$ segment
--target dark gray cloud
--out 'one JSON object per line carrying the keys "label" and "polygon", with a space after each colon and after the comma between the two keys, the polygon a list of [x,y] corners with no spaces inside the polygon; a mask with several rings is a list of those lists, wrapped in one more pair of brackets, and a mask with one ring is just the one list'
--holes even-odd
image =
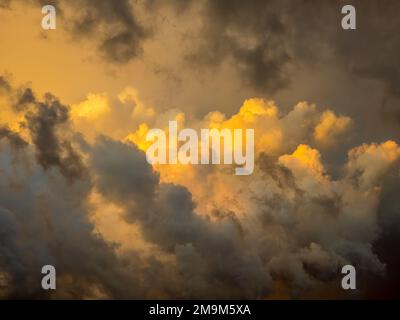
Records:
{"label": "dark gray cloud", "polygon": [[[96,234],[92,225],[89,221],[88,207],[86,201],[90,187],[90,181],[82,180],[72,185],[58,172],[47,173],[36,164],[30,148],[25,149],[28,162],[14,159],[9,165],[5,160],[13,155],[3,149],[1,153],[0,212],[0,219],[2,226],[0,233],[0,269],[5,280],[2,285],[1,296],[8,298],[48,298],[52,296],[75,298],[95,296],[94,290],[98,289],[108,295],[118,297],[139,297],[140,290],[138,286],[127,288],[125,284],[134,282],[134,270],[129,270],[129,265],[123,265],[116,255],[113,247]],[[42,290],[40,286],[41,268],[47,264],[55,265],[58,273],[58,291],[53,293]],[[14,174],[16,169],[20,174]]]}
{"label": "dark gray cloud", "polygon": [[0,76],[0,89],[3,90],[7,91],[11,90],[11,87],[7,78],[3,76]]}
{"label": "dark gray cloud", "polygon": [[14,106],[15,110],[19,112],[24,110],[30,105],[28,104],[33,104],[37,101],[36,100],[35,96],[31,88],[21,88],[17,94],[16,95],[16,100]]}
{"label": "dark gray cloud", "polygon": [[[182,8],[182,2],[171,0],[169,4],[174,5],[179,12],[177,16],[199,12],[203,27],[199,34],[191,34],[191,51],[187,58],[191,64],[212,69],[218,68],[221,64],[232,61],[234,67],[240,72],[245,82],[262,94],[269,95],[292,84],[297,71],[310,68],[318,68],[325,65],[334,65],[345,74],[354,75],[362,79],[374,79],[380,81],[386,88],[387,97],[382,106],[381,114],[388,119],[392,118],[397,119],[399,112],[398,86],[400,75],[399,65],[400,41],[396,31],[400,28],[400,24],[397,13],[400,9],[400,3],[395,0],[382,2],[374,0],[358,1],[311,1],[307,0],[295,1],[282,0],[218,1],[202,1],[201,10],[191,11],[187,8],[198,2],[189,2]],[[341,7],[346,4],[353,4],[357,10],[357,31],[344,31],[341,26]],[[163,7],[165,1],[152,0],[152,8]],[[341,90],[340,84],[335,84],[336,90]]]}
{"label": "dark gray cloud", "polygon": [[[9,99],[7,103],[12,104],[12,109],[17,113],[23,113],[25,121],[19,124],[28,129],[35,148],[38,161],[45,169],[49,169],[54,166],[59,168],[64,176],[72,180],[81,177],[86,172],[80,155],[76,151],[73,146],[73,133],[69,134],[69,108],[61,103],[53,94],[46,93],[43,100],[37,99],[32,89],[28,87],[22,87],[14,89],[4,76],[0,80],[4,82],[3,86],[8,90],[2,94]],[[6,137],[16,146],[23,146],[25,142],[17,133],[11,131],[3,125],[0,129],[0,137]]]}
{"label": "dark gray cloud", "polygon": [[370,287],[367,288],[368,292],[368,297],[378,299],[386,298],[393,299],[399,297],[400,276],[398,271],[400,266],[400,259],[398,255],[393,253],[393,249],[399,245],[400,241],[399,231],[400,229],[400,202],[398,199],[398,191],[400,187],[400,175],[399,164],[392,167],[386,177],[382,189],[382,194],[379,205],[378,211],[378,215],[382,228],[380,237],[374,244],[374,250],[382,261],[386,264],[387,269],[385,282],[380,279],[376,279],[370,280]]}
{"label": "dark gray cloud", "polygon": [[[27,126],[31,134],[32,140],[36,147],[38,160],[41,165],[46,169],[55,166],[59,167],[62,173],[67,177],[73,179],[82,175],[84,170],[83,164],[80,157],[73,148],[70,141],[60,137],[58,134],[58,128],[68,123],[68,108],[60,103],[57,98],[50,94],[46,94],[43,101],[37,101],[33,100],[36,108],[32,111],[28,111],[26,115]],[[27,91],[25,90],[23,95],[19,101],[23,101]],[[29,101],[31,101],[31,95],[28,93]]]}
{"label": "dark gray cloud", "polygon": [[203,11],[204,27],[200,36],[197,50],[188,57],[193,64],[203,66],[207,65],[214,67],[232,59],[237,68],[244,76],[244,80],[257,89],[263,90],[267,88],[271,93],[287,85],[289,80],[286,68],[292,59],[284,40],[288,35],[288,31],[282,20],[282,15],[281,5],[273,1],[251,1],[247,2],[237,1],[207,1]]}
{"label": "dark gray cloud", "polygon": [[[331,2],[301,1],[254,0],[246,1],[202,1],[203,6],[200,11],[203,27],[199,34],[193,35],[192,52],[188,54],[188,62],[201,68],[208,66],[213,69],[228,61],[232,62],[235,67],[243,77],[244,82],[258,91],[270,95],[280,89],[287,87],[293,79],[291,78],[293,69],[303,62],[311,62],[321,54],[317,50],[323,46],[321,38],[328,36],[329,25],[338,25],[339,14],[334,13],[340,8]],[[181,1],[169,1],[180,12],[189,14],[190,10],[182,10]],[[153,0],[153,7],[157,7],[157,1]],[[163,6],[164,1],[160,1],[159,6]],[[189,8],[188,3],[184,8]]]}
{"label": "dark gray cloud", "polygon": [[[97,143],[92,150],[92,166],[99,177],[96,184],[100,191],[107,194],[110,199],[119,202],[125,201],[130,207],[135,207],[136,216],[127,215],[125,218],[131,221],[141,215],[141,219],[145,219],[152,204],[151,200],[154,196],[156,188],[159,182],[157,174],[153,172],[152,168],[147,162],[144,153],[139,151],[135,145],[128,145],[120,142],[116,142],[106,137],[99,137]],[[112,184],[113,188],[109,188]]]}
{"label": "dark gray cloud", "polygon": [[9,140],[10,144],[18,148],[20,148],[27,145],[27,142],[20,137],[18,133],[12,131],[8,128],[4,126],[0,126],[0,139],[5,138],[6,138]]}
{"label": "dark gray cloud", "polygon": [[76,37],[95,38],[99,43],[99,50],[106,60],[115,63],[126,63],[140,55],[142,51],[142,47],[141,43],[146,39],[149,34],[147,29],[139,23],[135,13],[135,9],[129,0],[116,1],[100,0],[75,0],[66,2],[58,2],[58,6],[61,8],[69,6],[78,15],[71,17],[65,16],[65,20],[72,25],[71,30]]}

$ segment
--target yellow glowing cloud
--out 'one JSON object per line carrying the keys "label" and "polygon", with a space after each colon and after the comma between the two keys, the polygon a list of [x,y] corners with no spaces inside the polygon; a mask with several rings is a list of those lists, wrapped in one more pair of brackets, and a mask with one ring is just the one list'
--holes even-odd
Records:
{"label": "yellow glowing cloud", "polygon": [[330,144],[334,143],[337,136],[343,133],[348,129],[352,122],[349,117],[340,116],[336,116],[332,111],[329,110],[324,112],[321,116],[320,121],[315,128],[314,133],[314,137],[316,141],[322,144]]}
{"label": "yellow glowing cloud", "polygon": [[[319,141],[327,141],[335,137],[349,126],[351,119],[346,117],[337,117],[331,110],[324,113],[319,112],[316,105],[305,102],[299,102],[287,115],[281,115],[278,108],[273,101],[259,98],[246,99],[239,111],[230,117],[218,111],[210,112],[201,120],[185,121],[185,115],[175,110],[157,116],[157,121],[153,120],[149,123],[142,123],[136,131],[127,135],[126,139],[136,144],[141,150],[146,151],[151,144],[146,139],[146,135],[152,126],[163,129],[168,137],[168,120],[178,120],[179,130],[188,127],[198,130],[203,129],[254,129],[255,135],[255,158],[263,152],[273,159],[278,159],[281,164],[292,170],[294,174],[304,182],[303,187],[318,189],[321,182],[324,186],[327,180],[324,174],[324,168],[321,162],[321,156],[318,150],[311,148],[308,144],[315,141],[313,135],[316,130]],[[158,171],[162,182],[178,183],[185,186],[190,190],[201,209],[208,212],[216,206],[222,205],[238,213],[245,204],[234,201],[231,194],[241,194],[235,187],[239,178],[233,177],[230,169],[223,165],[207,168],[200,165],[177,165],[154,165],[154,169]],[[198,180],[205,180],[206,184],[198,184]],[[286,154],[291,150],[296,150],[291,154]]]}
{"label": "yellow glowing cloud", "polygon": [[149,130],[150,130],[149,126],[145,123],[142,123],[139,127],[137,131],[128,135],[125,139],[126,140],[131,142],[137,145],[140,150],[145,151],[146,151],[149,146],[150,146],[152,142],[146,141],[146,136]]}
{"label": "yellow glowing cloud", "polygon": [[318,150],[314,149],[307,145],[301,144],[297,148],[291,155],[284,155],[279,158],[279,162],[287,167],[297,171],[308,170],[316,175],[320,175],[324,173],[324,168],[321,162],[321,156]]}
{"label": "yellow glowing cloud", "polygon": [[95,120],[103,116],[111,110],[107,96],[104,94],[94,94],[90,93],[85,101],[75,104],[71,106],[71,115],[74,119],[81,118],[85,118],[91,120]]}
{"label": "yellow glowing cloud", "polygon": [[[104,134],[112,137],[116,139],[123,139],[131,132],[133,128],[138,128],[139,123],[148,122],[152,122],[155,118],[155,112],[152,107],[147,107],[139,98],[137,91],[131,87],[127,87],[121,93],[117,95],[117,99],[112,100],[105,94],[99,93],[95,94],[93,93],[89,94],[85,100],[71,106],[71,118],[77,129],[79,131],[86,135],[87,138],[91,139],[100,134]],[[136,138],[135,143],[140,143]]]}
{"label": "yellow glowing cloud", "polygon": [[279,148],[282,142],[283,134],[282,129],[279,124],[279,112],[273,101],[257,98],[255,98],[246,100],[240,109],[239,112],[228,119],[224,115],[219,112],[213,112],[208,114],[203,123],[206,128],[229,129],[233,130],[238,128],[247,129],[254,129],[256,138],[255,143],[255,149],[256,153],[261,151],[270,152],[276,152]]}
{"label": "yellow glowing cloud", "polygon": [[279,157],[278,162],[279,164],[284,166],[290,170],[295,178],[297,187],[303,190],[307,191],[307,193],[317,196],[325,196],[334,197],[335,191],[332,182],[323,165],[320,152],[316,149],[312,148],[308,145],[300,144],[292,154],[283,155]]}

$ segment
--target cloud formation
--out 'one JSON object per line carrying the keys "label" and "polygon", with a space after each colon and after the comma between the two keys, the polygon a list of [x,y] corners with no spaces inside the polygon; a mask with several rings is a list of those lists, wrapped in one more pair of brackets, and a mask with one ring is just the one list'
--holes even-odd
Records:
{"label": "cloud formation", "polygon": [[[131,142],[104,136],[89,141],[77,133],[70,117],[70,107],[64,105],[53,95],[47,94],[42,101],[29,88],[15,89],[11,86],[7,93],[12,111],[24,115],[19,131],[1,128],[0,175],[0,218],[3,226],[0,236],[0,268],[3,297],[122,298],[267,298],[277,294],[292,298],[301,297],[306,293],[336,288],[334,296],[342,296],[339,290],[341,265],[350,263],[369,275],[385,275],[386,265],[373,248],[389,221],[398,219],[396,211],[384,209],[380,202],[382,190],[393,187],[385,181],[388,173],[399,169],[400,146],[394,141],[361,145],[350,150],[340,178],[332,178],[324,164],[321,152],[311,145],[319,143],[313,135],[328,111],[320,112],[316,106],[303,102],[298,104],[289,113],[282,115],[272,101],[257,99],[246,100],[238,113],[228,119],[218,111],[193,124],[212,127],[255,126],[260,138],[257,153],[256,169],[252,177],[237,177],[224,166],[205,168],[200,166],[153,168],[146,161],[145,153]],[[39,287],[40,268],[45,264],[55,264],[59,274],[58,291],[46,294]],[[131,228],[139,230],[121,243],[106,234],[107,228]],[[121,218],[116,226],[99,225],[104,210]],[[304,125],[298,136],[292,135],[300,122]],[[128,245],[140,241],[146,244],[142,249]],[[273,141],[281,136],[281,143],[271,147],[267,141]],[[346,117],[329,114],[334,123]],[[21,99],[26,92],[31,92],[33,99]],[[86,174],[76,175],[76,165]],[[362,295],[367,288],[361,288],[358,294]],[[22,106],[16,102],[29,100]],[[49,152],[44,149],[49,145],[53,146]],[[327,130],[335,136],[337,130]]]}

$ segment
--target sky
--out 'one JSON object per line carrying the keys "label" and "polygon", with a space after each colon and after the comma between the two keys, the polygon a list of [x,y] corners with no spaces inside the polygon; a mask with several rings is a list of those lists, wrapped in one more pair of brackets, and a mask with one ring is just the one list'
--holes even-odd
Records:
{"label": "sky", "polygon": [[[400,278],[397,272],[400,260],[393,249],[400,244],[400,203],[397,195],[400,185],[400,40],[398,36],[400,1],[379,1],[199,0],[72,0],[68,1],[0,0],[0,297],[44,299],[192,299],[196,298],[243,299],[358,299],[399,297]],[[255,169],[251,176],[237,176],[230,165],[150,165],[146,160],[146,135],[152,127],[166,130],[171,120],[176,120],[180,128],[255,129]],[[40,286],[41,266],[49,264],[57,268],[57,290],[44,291]],[[341,267],[350,263],[357,269],[357,290],[341,289]],[[57,11],[57,30],[43,30],[41,7],[46,4],[54,5]],[[356,8],[357,30],[343,30],[341,8],[348,3]]]}

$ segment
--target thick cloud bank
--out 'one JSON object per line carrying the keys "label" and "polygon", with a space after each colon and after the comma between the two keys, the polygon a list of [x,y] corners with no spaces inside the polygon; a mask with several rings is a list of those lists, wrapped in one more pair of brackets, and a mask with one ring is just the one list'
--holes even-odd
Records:
{"label": "thick cloud bank", "polygon": [[[338,177],[333,179],[325,167],[319,150],[312,146],[339,143],[337,136],[351,123],[347,117],[336,115],[330,111],[320,112],[312,105],[301,103],[283,117],[272,102],[256,99],[246,101],[238,114],[228,120],[218,113],[211,114],[202,123],[221,127],[254,126],[260,135],[255,172],[251,177],[237,177],[226,167],[185,167],[180,177],[166,176],[162,168],[152,168],[146,161],[145,153],[133,143],[99,135],[92,143],[78,132],[70,116],[70,109],[49,93],[39,99],[30,88],[14,88],[5,76],[0,81],[3,108],[11,113],[1,113],[0,142],[0,291],[2,297],[37,298],[235,298],[300,297],[325,292],[331,296],[346,296],[339,290],[341,265],[352,264],[366,277],[386,276],[387,267],[381,257],[388,248],[374,245],[390,230],[399,226],[398,202],[394,191],[398,185],[400,148],[395,141],[359,145],[351,149]],[[108,239],[99,229],[93,216],[99,216],[105,210],[121,219],[114,229],[132,226],[138,227],[139,235],[131,234],[126,242],[135,242],[140,236],[147,249],[121,248],[124,244]],[[40,288],[41,266],[52,263],[57,269],[58,279],[56,292],[46,292]],[[357,295],[361,296],[370,289],[369,282],[361,282]],[[303,133],[297,137],[293,127],[303,122]],[[280,135],[285,143],[267,148]]]}

